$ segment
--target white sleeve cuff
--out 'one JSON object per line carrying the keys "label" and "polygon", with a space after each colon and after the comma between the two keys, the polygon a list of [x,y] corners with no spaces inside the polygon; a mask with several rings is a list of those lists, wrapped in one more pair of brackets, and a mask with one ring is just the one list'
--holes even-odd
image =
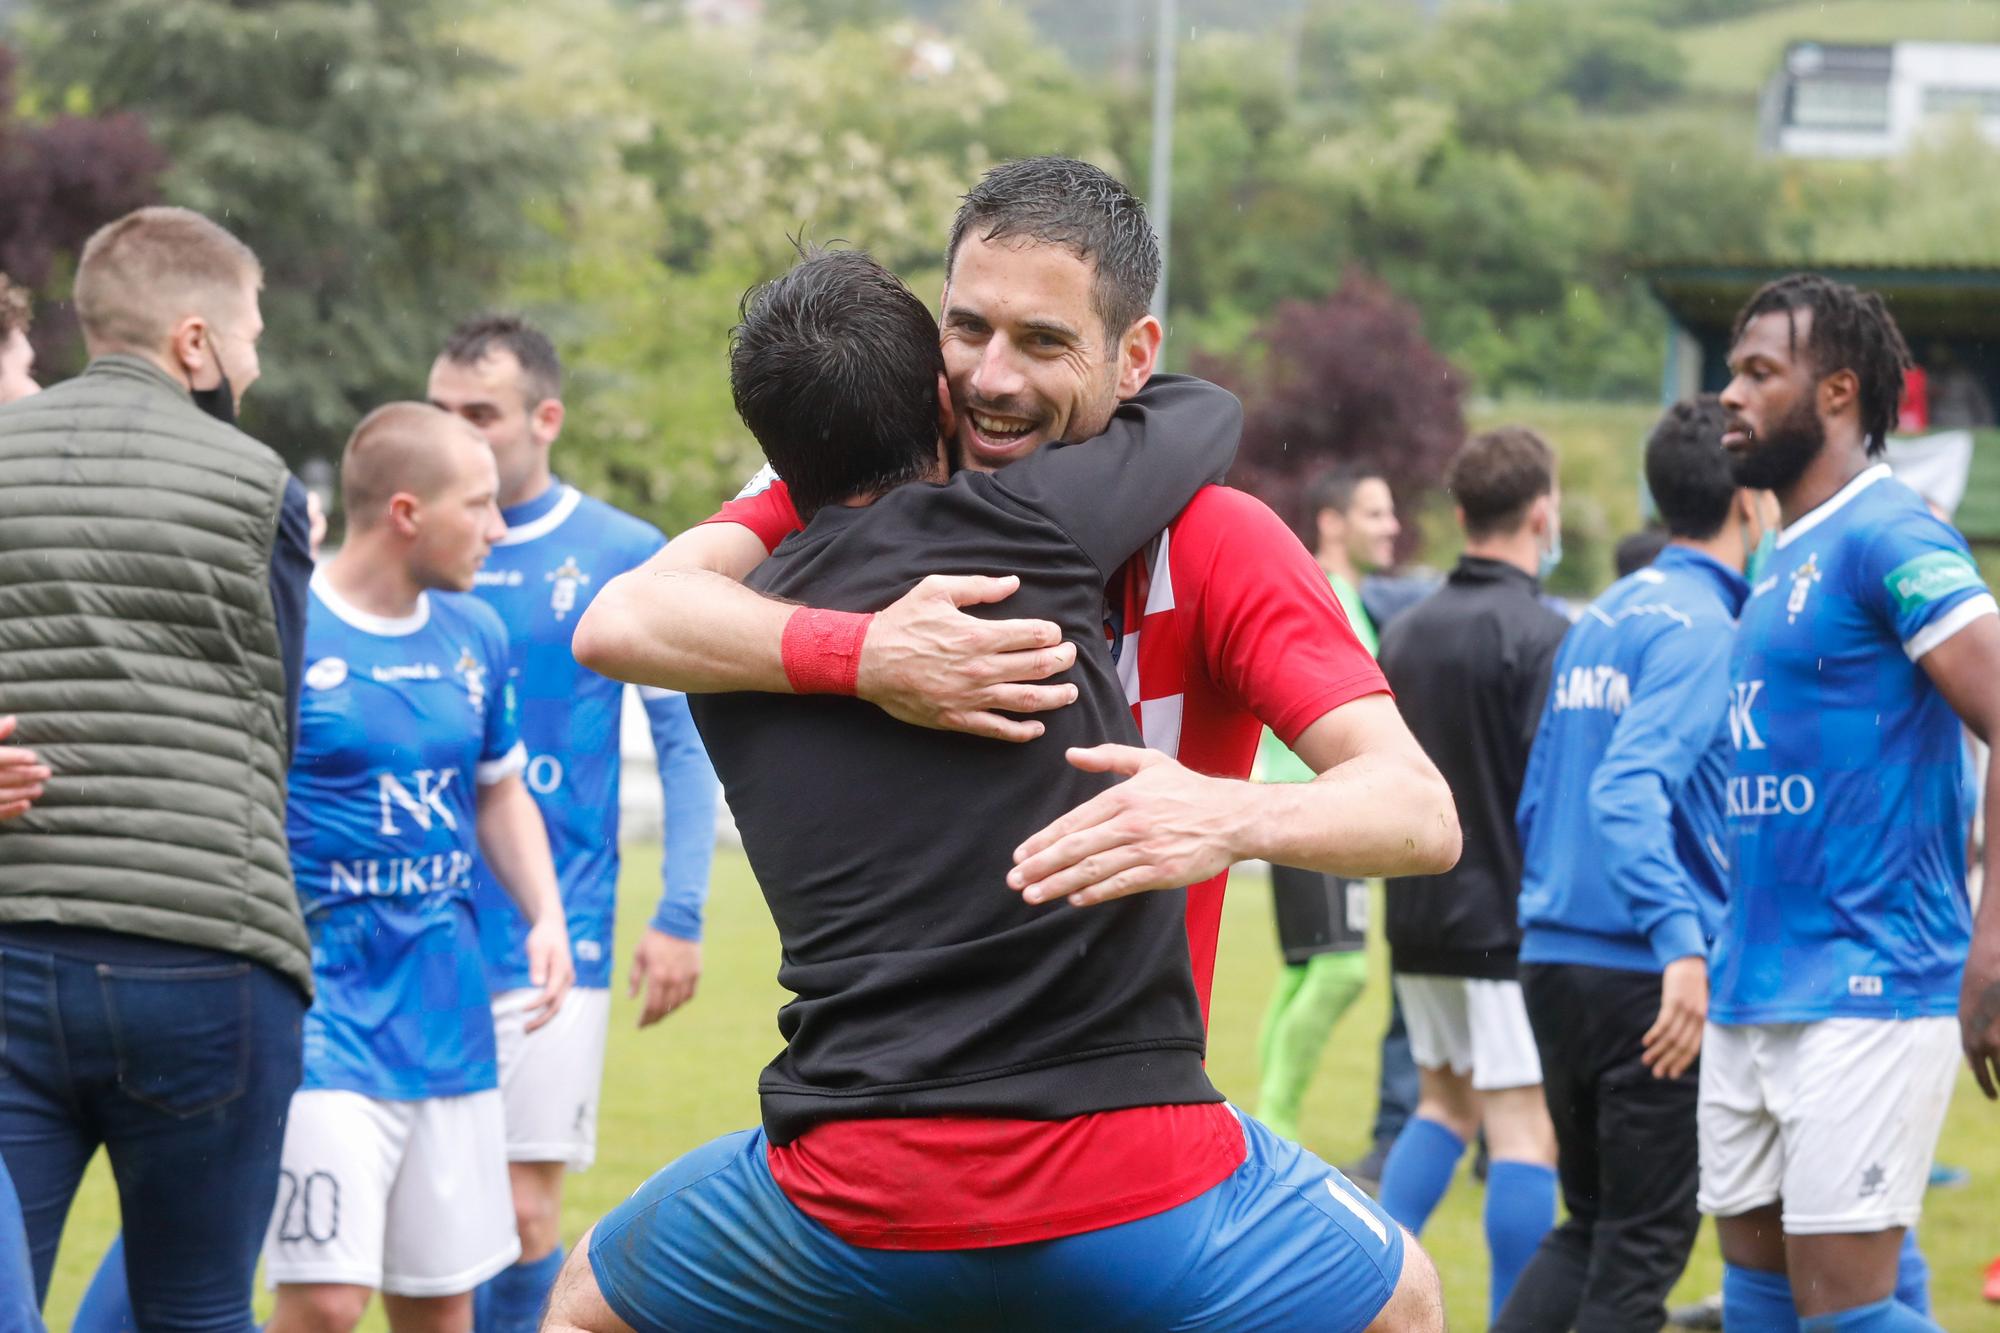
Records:
{"label": "white sleeve cuff", "polygon": [[524,743],[517,741],[511,749],[496,759],[480,762],[475,769],[476,784],[480,786],[489,786],[523,772],[527,764],[527,754]]}
{"label": "white sleeve cuff", "polygon": [[2000,614],[2000,605],[1991,593],[1983,593],[1961,603],[1939,619],[1928,625],[1903,644],[1908,659],[1914,663],[1947,641],[1976,620],[1988,615]]}

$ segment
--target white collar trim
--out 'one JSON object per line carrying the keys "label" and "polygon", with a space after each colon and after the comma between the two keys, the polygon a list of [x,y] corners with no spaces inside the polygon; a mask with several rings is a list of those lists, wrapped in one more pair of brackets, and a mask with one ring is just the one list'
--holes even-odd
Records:
{"label": "white collar trim", "polygon": [[1864,470],[1848,482],[1841,490],[1781,531],[1777,539],[1777,548],[1782,549],[1806,534],[1836,513],[1868,487],[1892,476],[1891,468],[1885,463],[1878,463]]}
{"label": "white collar trim", "polygon": [[495,544],[501,546],[518,545],[546,536],[568,519],[580,503],[581,493],[572,486],[564,485],[562,494],[550,509],[540,517],[510,528]]}
{"label": "white collar trim", "polygon": [[386,617],[367,612],[355,606],[334,589],[322,566],[316,569],[311,578],[311,590],[336,617],[353,628],[375,635],[387,637],[403,637],[415,633],[426,625],[430,617],[430,603],[427,592],[420,592],[415,611],[403,617]]}

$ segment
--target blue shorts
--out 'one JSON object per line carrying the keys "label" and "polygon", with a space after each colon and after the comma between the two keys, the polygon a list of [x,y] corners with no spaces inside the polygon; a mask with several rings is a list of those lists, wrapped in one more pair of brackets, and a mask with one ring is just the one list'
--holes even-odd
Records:
{"label": "blue shorts", "polygon": [[1244,1115],[1247,1159],[1229,1178],[1191,1201],[1151,1217],[1055,1240],[992,1248],[928,1252],[860,1248],[844,1241],[792,1205],[770,1175],[762,1130],[732,1134],[694,1150],[657,1174],[593,1229],[588,1261],[610,1308],[637,1330],[1021,1329],[1054,1330],[1364,1330],[1392,1295],[1403,1264],[1404,1235],[1395,1222],[1333,1168]]}

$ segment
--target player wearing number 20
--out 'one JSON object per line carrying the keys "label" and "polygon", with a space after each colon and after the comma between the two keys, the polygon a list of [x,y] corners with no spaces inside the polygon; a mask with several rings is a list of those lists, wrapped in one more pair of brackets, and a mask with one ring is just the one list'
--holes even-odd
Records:
{"label": "player wearing number 20", "polygon": [[305,1073],[285,1132],[279,1200],[267,1242],[267,1270],[280,1291],[272,1329],[353,1327],[375,1288],[384,1293],[392,1324],[469,1318],[471,1289],[516,1259],[494,1031],[472,907],[474,851],[482,854],[534,924],[526,949],[540,992],[540,1020],[557,1009],[574,973],[543,822],[520,777],[525,761],[508,674],[506,633],[496,613],[466,592],[491,543],[503,532],[492,451],[474,430],[430,405],[402,403],[379,409],[356,427],[341,464],[347,542],[312,578],[299,744],[290,775],[287,834],[312,943],[317,997],[305,1023]]}

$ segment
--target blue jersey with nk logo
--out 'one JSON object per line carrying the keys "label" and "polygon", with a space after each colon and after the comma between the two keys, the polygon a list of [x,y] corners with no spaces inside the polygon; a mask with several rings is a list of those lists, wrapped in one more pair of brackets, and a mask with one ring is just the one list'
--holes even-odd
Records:
{"label": "blue jersey with nk logo", "polygon": [[1732,661],[1729,723],[1734,759],[1726,794],[1732,874],[1728,921],[1714,958],[1711,1018],[1726,1024],[1805,1022],[1834,1017],[1903,1018],[1953,1014],[1970,931],[1964,860],[1967,822],[1960,722],[1920,665],[1922,657],[1995,606],[1958,532],[1930,514],[1916,494],[1877,465],[1786,529],[1744,608]]}
{"label": "blue jersey with nk logo", "polygon": [[459,1095],[497,1086],[495,1038],[472,912],[476,787],[518,773],[524,761],[508,680],[506,636],[494,612],[469,595],[425,593],[411,616],[393,620],[362,612],[339,597],[322,572],[314,576],[308,611],[299,739],[289,777],[287,828],[297,888],[311,937],[317,996],[304,1021],[304,1088],[342,1089],[398,1101]]}
{"label": "blue jersey with nk logo", "polygon": [[[576,625],[592,599],[611,579],[645,562],[664,545],[664,536],[652,526],[559,482],[535,499],[502,511],[509,528],[478,576],[475,594],[497,612],[508,633],[512,675],[528,757],[524,777],[546,821],[581,987],[609,986],[619,859],[620,730],[624,685],[579,665],[569,647]],[[718,786],[682,695],[642,688],[665,791],[665,892],[652,924],[678,938],[699,939],[709,874]],[[530,986],[525,950],[528,923],[482,865],[476,867],[478,918],[489,983],[494,993]]]}

